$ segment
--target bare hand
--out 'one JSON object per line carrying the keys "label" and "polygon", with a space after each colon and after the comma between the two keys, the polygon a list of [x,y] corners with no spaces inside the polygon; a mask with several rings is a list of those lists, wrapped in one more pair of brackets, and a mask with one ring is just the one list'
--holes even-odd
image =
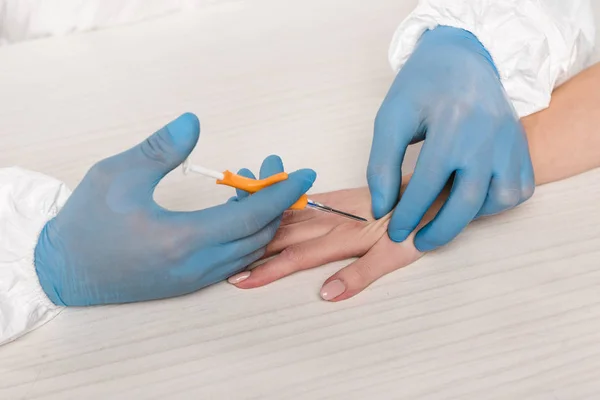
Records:
{"label": "bare hand", "polygon": [[[263,286],[299,271],[317,267],[332,262],[355,257],[361,257],[327,279],[321,290],[321,298],[331,301],[341,301],[356,295],[382,276],[408,265],[420,258],[423,254],[416,249],[413,241],[414,233],[403,243],[394,243],[388,238],[387,231],[390,215],[375,221],[371,214],[371,200],[368,188],[362,188],[339,191],[312,196],[314,200],[364,217],[368,216],[369,222],[365,223],[350,221],[336,216],[309,210],[286,212],[281,225],[273,240],[267,247],[266,257],[276,256],[251,271],[246,271],[230,278],[229,282],[242,289],[248,289]],[[437,203],[428,213],[423,222],[431,220],[439,207]]]}

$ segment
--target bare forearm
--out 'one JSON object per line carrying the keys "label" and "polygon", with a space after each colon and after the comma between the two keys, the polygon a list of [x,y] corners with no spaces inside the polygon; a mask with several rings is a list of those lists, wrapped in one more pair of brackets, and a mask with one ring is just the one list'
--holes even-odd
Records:
{"label": "bare forearm", "polygon": [[600,63],[578,75],[555,91],[553,95],[550,107],[540,112],[522,119],[527,135],[537,185],[548,183],[568,178],[600,166]]}

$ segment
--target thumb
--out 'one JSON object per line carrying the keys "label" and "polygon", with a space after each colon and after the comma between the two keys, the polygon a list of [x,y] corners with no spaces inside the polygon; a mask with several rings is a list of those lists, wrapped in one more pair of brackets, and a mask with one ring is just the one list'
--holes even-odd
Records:
{"label": "thumb", "polygon": [[181,164],[190,154],[194,148],[199,138],[200,130],[200,124],[198,119],[193,113],[185,113],[156,132],[132,150],[138,155],[142,164],[148,167],[157,174],[156,179],[160,180],[167,174]]}

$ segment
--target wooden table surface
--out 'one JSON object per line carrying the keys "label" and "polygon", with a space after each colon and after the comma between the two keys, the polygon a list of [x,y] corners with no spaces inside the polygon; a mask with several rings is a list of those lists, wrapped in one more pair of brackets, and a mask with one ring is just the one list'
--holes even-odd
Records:
{"label": "wooden table surface", "polygon": [[[476,223],[451,245],[383,279],[355,298],[335,305],[318,299],[321,282],[347,261],[305,272],[260,289],[245,292],[223,283],[186,297],[140,304],[66,310],[48,325],[0,349],[0,399],[367,399],[598,399],[600,391],[600,170],[541,188],[527,204],[499,217]],[[308,166],[320,172],[313,192],[366,185],[365,172],[371,138],[373,117],[393,77],[387,62],[387,47],[394,29],[417,1],[306,0],[301,2],[249,0],[229,1],[200,10],[139,24],[67,37],[34,41],[0,49],[0,166],[18,165],[58,177],[74,187],[93,162],[132,146],[179,114],[190,110],[201,117],[202,136],[192,159],[219,169],[258,168],[262,159],[273,152],[282,156],[288,170]],[[232,191],[175,172],[160,185],[157,198],[163,206],[184,210],[202,208],[224,201]],[[407,166],[414,162],[416,151],[412,150]]]}

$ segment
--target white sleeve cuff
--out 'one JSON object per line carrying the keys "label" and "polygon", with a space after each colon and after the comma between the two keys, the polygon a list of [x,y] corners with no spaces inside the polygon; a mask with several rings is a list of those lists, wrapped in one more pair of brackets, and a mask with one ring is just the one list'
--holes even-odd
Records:
{"label": "white sleeve cuff", "polygon": [[549,105],[553,89],[563,83],[586,67],[594,47],[595,29],[589,0],[570,0],[566,1],[540,0],[421,0],[418,6],[398,28],[390,45],[389,56],[393,68],[397,71],[402,67],[412,53],[419,39],[426,30],[442,25],[468,30],[476,36],[492,56],[501,77],[503,85],[520,117],[542,110]]}
{"label": "white sleeve cuff", "polygon": [[63,183],[41,174],[17,168],[0,169],[0,345],[14,340],[48,322],[62,310],[50,301],[41,287],[34,266],[34,251],[38,237],[46,222],[52,218],[65,203],[70,193]]}

